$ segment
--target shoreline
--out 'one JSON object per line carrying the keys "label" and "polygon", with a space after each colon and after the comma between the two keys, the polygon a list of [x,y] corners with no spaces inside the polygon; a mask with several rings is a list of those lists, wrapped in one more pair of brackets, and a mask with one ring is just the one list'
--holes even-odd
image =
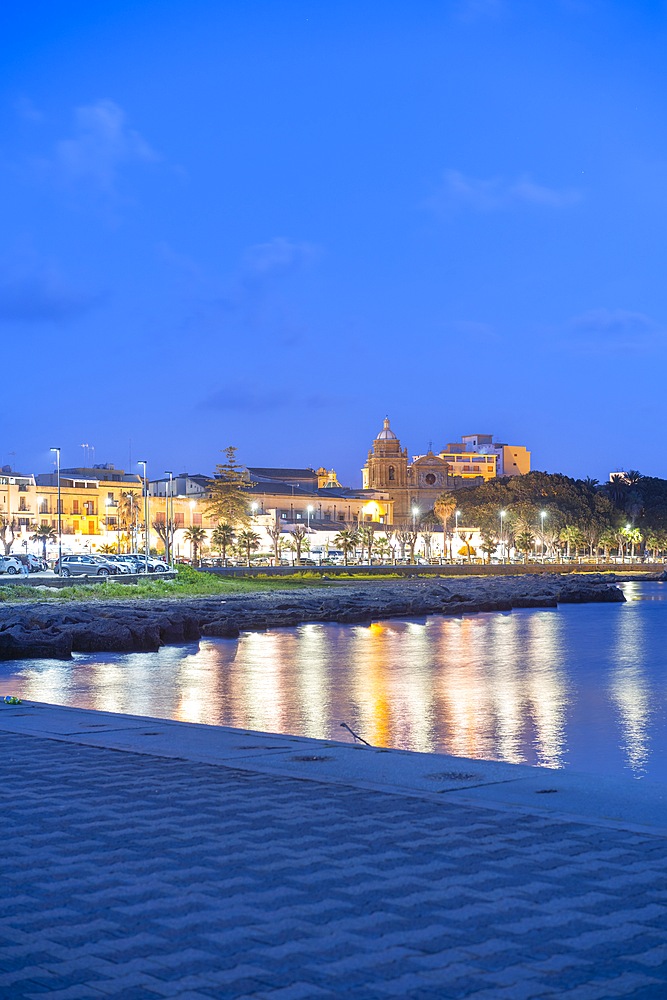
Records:
{"label": "shoreline", "polygon": [[0,661],[41,658],[70,659],[73,652],[154,652],[162,646],[197,641],[203,637],[238,638],[242,632],[294,626],[315,622],[336,622],[342,624],[361,624],[401,617],[422,617],[435,614],[456,616],[486,612],[505,612],[521,608],[554,608],[563,603],[624,603],[624,594],[616,584],[624,580],[613,574],[594,574],[584,578],[579,574],[521,574],[517,576],[388,580],[355,582],[328,581],[327,586],[284,589],[211,597],[62,602],[56,605],[50,602],[0,605]]}
{"label": "shoreline", "polygon": [[667,783],[509,762],[395,748],[368,746],[353,742],[198,723],[28,701],[16,706],[0,706],[0,732],[49,739],[79,746],[96,747],[118,752],[187,761],[262,775],[400,795],[507,811],[524,811],[565,819],[582,819],[599,825],[662,835],[667,834]]}

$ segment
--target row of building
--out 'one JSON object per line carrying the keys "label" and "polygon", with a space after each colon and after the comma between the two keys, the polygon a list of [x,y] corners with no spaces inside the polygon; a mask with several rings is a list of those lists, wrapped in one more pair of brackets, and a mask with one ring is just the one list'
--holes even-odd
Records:
{"label": "row of building", "polygon": [[[362,488],[356,489],[341,485],[333,469],[247,467],[249,509],[261,539],[261,549],[271,550],[267,528],[282,523],[286,532],[300,522],[326,546],[344,526],[370,522],[380,525],[397,525],[414,520],[415,511],[425,514],[443,492],[465,488],[497,476],[520,475],[530,471],[530,454],[524,447],[495,443],[490,435],[470,435],[438,452],[410,458],[386,418],[382,429],[375,438],[362,471]],[[215,519],[207,514],[207,500],[211,476],[185,473],[146,479],[147,497],[142,476],[105,464],[84,468],[61,468],[59,473],[20,474],[5,466],[0,475],[0,541],[26,546],[38,528],[61,529],[63,552],[92,551],[108,543],[119,548],[136,548],[147,504],[151,548],[162,549],[168,522],[173,541],[172,550],[175,556],[189,554],[185,533],[190,527],[215,528]]]}

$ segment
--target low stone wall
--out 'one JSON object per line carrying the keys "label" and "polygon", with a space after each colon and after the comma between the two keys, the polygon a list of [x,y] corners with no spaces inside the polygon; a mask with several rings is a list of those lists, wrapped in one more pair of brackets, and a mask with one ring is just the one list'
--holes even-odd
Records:
{"label": "low stone wall", "polygon": [[56,589],[66,589],[74,586],[85,585],[103,586],[107,583],[133,584],[146,579],[151,580],[157,579],[174,580],[178,574],[172,570],[158,574],[121,574],[110,576],[91,576],[85,575],[63,578],[56,575],[44,575],[38,574],[10,576],[6,574],[0,575],[0,587],[15,586],[46,587]]}
{"label": "low stone wall", "polygon": [[633,563],[622,564],[590,563],[543,564],[539,563],[496,565],[471,564],[403,565],[394,566],[390,565],[308,566],[293,566],[209,567],[203,568],[198,571],[226,578],[287,577],[304,573],[328,577],[382,576],[393,575],[404,577],[475,577],[514,576],[526,574],[534,575],[619,573],[658,574],[665,571],[665,564]]}

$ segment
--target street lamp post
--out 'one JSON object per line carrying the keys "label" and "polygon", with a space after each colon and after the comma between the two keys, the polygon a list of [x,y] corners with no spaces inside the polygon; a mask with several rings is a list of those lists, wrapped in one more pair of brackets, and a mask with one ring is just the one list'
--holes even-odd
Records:
{"label": "street lamp post", "polygon": [[56,453],[57,471],[57,507],[58,529],[58,575],[62,575],[62,523],[61,519],[62,515],[61,504],[61,491],[60,468],[60,453],[61,449],[58,447],[54,447],[49,450]]}
{"label": "street lamp post", "polygon": [[504,534],[504,519],[506,515],[506,511],[502,509],[499,513],[500,519],[500,536],[501,558],[502,563],[504,566],[506,559],[505,541]]}
{"label": "street lamp post", "polygon": [[130,512],[129,521],[130,549],[132,553],[136,553],[136,514],[134,506],[134,493],[130,490],[128,494]]}
{"label": "street lamp post", "polygon": [[165,544],[165,554],[167,563],[171,566],[173,563],[173,553],[170,541],[171,536],[170,533],[171,524],[170,509],[170,499],[172,495],[173,475],[172,471],[166,470],[164,474],[169,476],[169,482],[165,484],[166,498]]}
{"label": "street lamp post", "polygon": [[415,557],[416,535],[416,517],[419,512],[419,508],[416,506],[412,506],[413,531],[412,554],[412,559],[414,563]]}
{"label": "street lamp post", "polygon": [[542,564],[545,560],[545,551],[544,528],[544,520],[547,515],[547,511],[541,511],[540,514],[541,530]]}
{"label": "street lamp post", "polygon": [[112,505],[113,501],[110,497],[106,497],[104,502],[105,506],[105,525],[106,545],[109,545],[109,507]]}
{"label": "street lamp post", "polygon": [[149,511],[148,492],[147,469],[147,463],[144,459],[136,463],[143,467],[143,484],[144,506],[145,530],[145,537],[144,541],[145,549],[145,566],[144,571],[147,576],[148,572],[149,544]]}
{"label": "street lamp post", "polygon": [[314,509],[312,505],[308,505],[306,509],[307,515],[307,530],[310,531],[310,520],[312,513]]}

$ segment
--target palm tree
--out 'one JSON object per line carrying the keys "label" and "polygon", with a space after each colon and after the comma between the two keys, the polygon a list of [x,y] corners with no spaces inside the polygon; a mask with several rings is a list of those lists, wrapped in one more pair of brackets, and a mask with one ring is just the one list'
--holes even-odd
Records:
{"label": "palm tree", "polygon": [[120,492],[118,503],[118,511],[119,525],[120,529],[125,531],[133,540],[137,515],[141,508],[141,496],[137,491],[129,490]]}
{"label": "palm tree", "polygon": [[224,565],[226,565],[226,557],[227,549],[233,545],[235,538],[235,531],[231,524],[222,522],[217,524],[212,533],[211,538],[212,545],[215,547],[221,556]]}
{"label": "palm tree", "polygon": [[482,543],[480,547],[484,554],[485,552],[487,564],[489,564],[491,557],[496,551],[498,544],[498,540],[496,532],[489,529],[483,529],[481,532]]}
{"label": "palm tree", "polygon": [[375,541],[374,548],[375,554],[379,557],[381,562],[385,562],[391,554],[391,548],[389,542],[386,537],[381,537]]}
{"label": "palm tree", "polygon": [[371,564],[375,538],[375,531],[373,525],[369,523],[362,524],[359,530],[359,534],[362,545],[366,547],[368,555],[368,563]]}
{"label": "palm tree", "polygon": [[245,529],[238,534],[238,546],[239,550],[244,552],[248,567],[251,563],[251,552],[257,549],[260,543],[260,536],[251,529]]}
{"label": "palm tree", "polygon": [[204,528],[200,526],[192,526],[184,532],[184,539],[190,542],[191,548],[191,557],[193,566],[200,562],[199,555],[200,550],[206,539],[206,532]]}
{"label": "palm tree", "polygon": [[348,566],[348,557],[350,552],[355,550],[359,540],[357,531],[354,529],[347,528],[341,530],[336,536],[334,540],[334,544],[343,551],[344,561],[344,565]]}
{"label": "palm tree", "polygon": [[46,550],[48,542],[55,542],[57,535],[56,531],[52,526],[46,525],[42,525],[36,528],[30,540],[34,542],[41,542],[43,547],[43,559],[46,560]]}
{"label": "palm tree", "polygon": [[525,565],[528,561],[528,557],[532,549],[534,542],[534,535],[531,529],[527,526],[523,526],[516,535],[515,540],[516,548],[523,553]]}
{"label": "palm tree", "polygon": [[307,535],[307,530],[305,526],[301,525],[297,525],[293,529],[289,530],[293,540],[293,546],[296,556],[297,565],[301,566],[301,552],[304,541]]}
{"label": "palm tree", "polygon": [[[433,510],[435,514],[443,523],[443,562],[446,558],[447,524],[448,520],[455,511],[458,503],[452,493],[444,492],[435,502]],[[450,559],[451,557],[451,542],[450,544]]]}
{"label": "palm tree", "polygon": [[574,548],[575,559],[578,555],[579,548],[586,544],[585,537],[579,526],[577,525],[568,524],[563,527],[560,532],[560,539],[566,543],[566,558],[569,559],[571,555],[571,549]]}

